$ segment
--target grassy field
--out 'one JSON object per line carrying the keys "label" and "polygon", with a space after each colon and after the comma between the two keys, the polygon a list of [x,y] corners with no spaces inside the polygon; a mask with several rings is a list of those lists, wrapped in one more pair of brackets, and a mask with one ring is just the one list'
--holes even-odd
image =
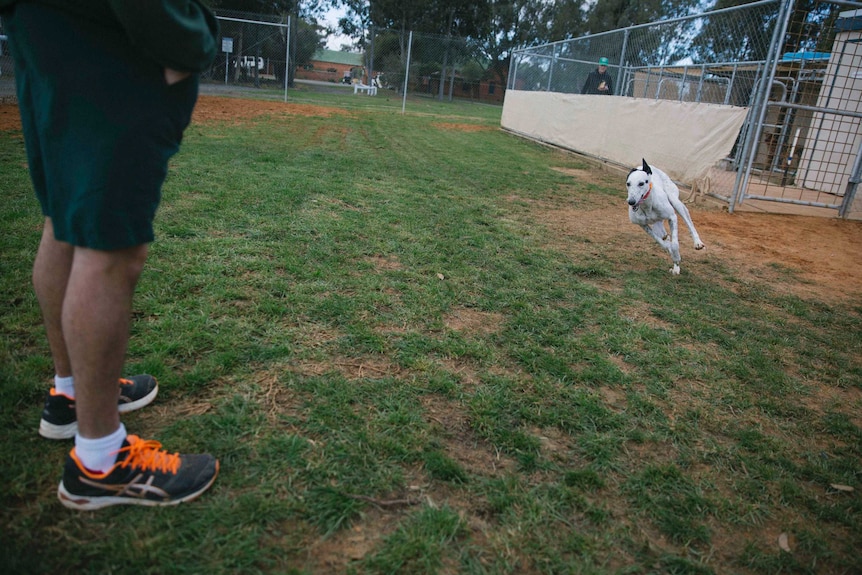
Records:
{"label": "grassy field", "polygon": [[[213,489],[195,502],[168,509],[116,508],[84,513],[65,510],[55,495],[67,442],[48,442],[36,434],[43,397],[53,372],[29,275],[42,223],[30,189],[20,131],[1,131],[0,337],[0,563],[7,573],[698,573],[862,573],[862,301],[852,298],[839,304],[790,295],[772,282],[739,274],[719,258],[698,258],[673,278],[665,257],[641,238],[635,245],[599,250],[589,237],[560,237],[538,214],[564,206],[590,212],[616,204],[624,215],[620,185],[567,176],[593,169],[578,159],[499,132],[500,108],[422,102],[405,116],[373,99],[343,98],[355,107],[197,122],[187,131],[183,149],[172,162],[149,261],[136,296],[127,372],[155,374],[162,388],[154,405],[122,418],[130,432],[157,439],[172,451],[211,452],[221,458],[222,472]],[[336,105],[340,96],[301,94],[291,101]],[[785,268],[782,282],[801,281]]]}

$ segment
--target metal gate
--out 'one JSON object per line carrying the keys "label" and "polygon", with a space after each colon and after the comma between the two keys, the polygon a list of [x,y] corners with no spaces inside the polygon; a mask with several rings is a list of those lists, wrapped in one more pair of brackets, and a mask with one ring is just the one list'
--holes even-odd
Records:
{"label": "metal gate", "polygon": [[862,175],[862,3],[840,1],[805,3],[783,0],[780,6],[763,74],[756,87],[747,125],[735,154],[737,173],[729,209],[750,200],[756,200],[834,209],[844,218],[849,215]]}

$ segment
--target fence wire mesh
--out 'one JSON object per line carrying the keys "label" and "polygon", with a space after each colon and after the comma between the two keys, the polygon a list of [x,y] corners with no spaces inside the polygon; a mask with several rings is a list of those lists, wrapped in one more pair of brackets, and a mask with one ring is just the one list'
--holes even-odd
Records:
{"label": "fence wire mesh", "polygon": [[211,69],[202,75],[202,81],[223,83],[227,85],[245,85],[257,87],[283,87],[289,70],[287,43],[289,39],[289,17],[270,16],[220,9],[217,13],[220,28],[219,51]]}
{"label": "fence wire mesh", "polygon": [[[221,9],[215,11],[220,24],[219,50],[211,67],[200,75],[205,85],[287,90],[286,94],[300,82],[337,86],[345,92],[369,94],[369,90],[350,90],[355,85],[391,91],[400,95],[449,101],[469,101],[501,104],[504,97],[507,68],[484,57],[478,43],[468,38],[415,33],[409,30],[370,29],[360,43],[362,48],[349,52],[319,49],[319,40],[314,27],[292,15],[268,15]],[[0,82],[8,88],[9,95],[14,97],[14,66],[7,52],[0,20]]]}
{"label": "fence wire mesh", "polygon": [[601,33],[518,51],[513,55],[508,87],[512,89],[569,93],[583,93],[588,75],[595,69],[600,58],[608,58],[608,72],[615,80],[614,94],[633,97],[749,105],[752,96],[754,79],[762,70],[776,23],[777,0],[766,0],[741,7],[673,19]]}
{"label": "fence wire mesh", "polygon": [[381,90],[387,90],[402,95],[446,101],[469,101],[501,104],[503,100],[506,76],[506,69],[496,69],[482,54],[478,44],[468,38],[415,33],[407,30],[374,29],[369,32],[364,40],[364,48],[361,53],[319,52],[316,58],[330,58],[328,62],[318,60],[298,71],[296,77],[299,81],[312,80],[344,83],[363,86],[362,93],[369,93],[364,87],[376,88],[371,94]]}
{"label": "fence wire mesh", "polygon": [[348,52],[320,49],[313,31],[295,16],[271,17],[220,9],[217,13],[221,29],[221,49],[211,69],[201,76],[206,83],[233,86],[268,88],[284,87],[284,78],[288,78],[288,92],[298,84],[313,85],[320,89],[328,88],[365,95],[375,95],[381,91],[389,91],[400,96],[436,99],[442,101],[468,101],[502,104],[504,96],[508,68],[483,57],[479,44],[468,38],[417,33],[407,30],[371,29],[362,40],[360,50]]}

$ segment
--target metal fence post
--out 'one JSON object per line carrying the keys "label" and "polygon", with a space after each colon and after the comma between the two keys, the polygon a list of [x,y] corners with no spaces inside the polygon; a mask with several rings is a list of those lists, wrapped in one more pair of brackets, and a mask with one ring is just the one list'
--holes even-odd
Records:
{"label": "metal fence post", "polygon": [[289,56],[290,52],[290,41],[291,37],[290,32],[291,20],[291,16],[287,15],[287,26],[285,34],[285,47],[286,45],[285,57],[284,90],[284,102],[287,102],[288,98],[289,72],[290,68]]}
{"label": "metal fence post", "polygon": [[618,73],[616,82],[617,90],[617,94],[621,96],[625,95],[623,92],[623,87],[624,63],[627,62],[627,49],[630,32],[630,28],[625,28],[623,36],[623,42],[620,54]]}
{"label": "metal fence post", "polygon": [[839,210],[839,217],[846,218],[853,204],[859,183],[862,182],[862,142],[858,149],[853,169],[849,179],[841,206]]}
{"label": "metal fence post", "polygon": [[775,28],[766,59],[764,69],[752,108],[751,118],[755,118],[753,128],[748,131],[748,136],[744,144],[742,157],[746,162],[744,167],[739,166],[736,181],[729,205],[728,213],[733,213],[736,203],[742,203],[744,193],[748,186],[752,168],[758,149],[757,143],[762,133],[771,88],[784,39],[793,10],[793,0],[782,0]]}
{"label": "metal fence post", "polygon": [[376,32],[375,31],[375,26],[372,24],[370,27],[370,54],[368,60],[368,85],[375,86],[374,77],[374,52]]}
{"label": "metal fence post", "polygon": [[412,47],[413,32],[412,29],[409,33],[408,42],[407,58],[405,70],[405,75],[402,98],[402,116],[405,112],[406,106],[406,99],[408,87],[409,77],[409,73],[411,57]]}

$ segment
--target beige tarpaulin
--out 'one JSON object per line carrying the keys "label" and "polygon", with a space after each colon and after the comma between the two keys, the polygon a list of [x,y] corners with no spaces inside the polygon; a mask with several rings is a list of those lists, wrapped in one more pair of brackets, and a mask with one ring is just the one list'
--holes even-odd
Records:
{"label": "beige tarpaulin", "polygon": [[609,96],[601,96],[510,90],[506,92],[501,124],[503,128],[527,137],[632,168],[640,163],[642,158],[662,169],[678,182],[691,184],[729,154],[745,119],[747,108],[733,106]]}

